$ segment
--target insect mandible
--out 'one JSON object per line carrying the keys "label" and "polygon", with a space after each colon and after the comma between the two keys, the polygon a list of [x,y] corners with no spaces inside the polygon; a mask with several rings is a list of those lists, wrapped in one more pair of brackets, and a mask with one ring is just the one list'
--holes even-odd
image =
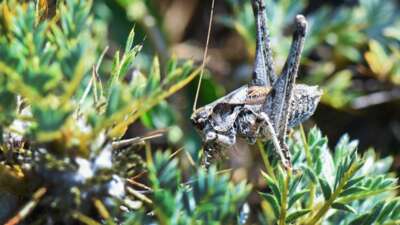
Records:
{"label": "insect mandible", "polygon": [[296,84],[296,80],[302,51],[307,30],[307,21],[303,15],[296,15],[295,20],[295,29],[289,54],[281,73],[278,77],[273,68],[273,61],[266,15],[264,0],[251,0],[256,23],[256,53],[251,83],[237,89],[223,97],[194,111],[190,118],[203,139],[203,165],[208,168],[213,159],[225,149],[235,144],[237,137],[245,138],[250,144],[254,144],[257,139],[266,140],[272,140],[275,150],[279,156],[283,165],[287,169],[291,169],[291,156],[286,142],[287,130],[300,124],[311,116],[315,111],[323,92],[316,86],[310,86],[302,84]]}

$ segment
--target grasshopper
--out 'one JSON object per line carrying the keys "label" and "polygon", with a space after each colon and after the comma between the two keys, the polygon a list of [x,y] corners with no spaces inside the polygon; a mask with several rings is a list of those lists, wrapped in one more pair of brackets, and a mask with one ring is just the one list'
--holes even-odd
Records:
{"label": "grasshopper", "polygon": [[271,140],[278,155],[285,169],[291,169],[291,157],[288,147],[285,142],[288,129],[297,126],[310,117],[315,111],[323,92],[316,86],[310,86],[302,84],[296,84],[296,80],[302,51],[307,30],[307,21],[303,15],[296,15],[295,20],[295,29],[289,54],[281,74],[277,76],[274,70],[271,47],[264,0],[251,0],[256,23],[256,53],[251,82],[239,88],[221,98],[194,111],[190,118],[203,139],[203,165],[208,168],[213,159],[221,154],[223,150],[234,145],[237,137],[245,138],[250,144],[254,144],[257,139],[264,140]]}

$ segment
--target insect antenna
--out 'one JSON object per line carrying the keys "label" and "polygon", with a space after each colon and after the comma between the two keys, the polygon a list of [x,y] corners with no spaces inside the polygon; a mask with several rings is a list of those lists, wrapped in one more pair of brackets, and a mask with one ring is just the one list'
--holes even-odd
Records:
{"label": "insect antenna", "polygon": [[197,102],[201,85],[202,79],[204,73],[204,69],[206,64],[206,58],[207,56],[209,43],[212,25],[214,10],[215,0],[212,0],[211,7],[211,9],[209,23],[207,35],[205,50],[203,56],[201,68],[198,85],[197,86],[195,98],[193,106],[193,111],[195,111],[197,106]]}

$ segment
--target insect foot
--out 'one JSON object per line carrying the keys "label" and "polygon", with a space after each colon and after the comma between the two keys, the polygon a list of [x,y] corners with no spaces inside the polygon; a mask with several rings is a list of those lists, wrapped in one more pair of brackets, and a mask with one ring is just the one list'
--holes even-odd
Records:
{"label": "insect foot", "polygon": [[264,0],[253,0],[252,2],[256,25],[257,36],[256,43],[256,53],[251,82],[237,89],[215,101],[194,111],[191,117],[193,123],[203,140],[203,163],[207,168],[215,158],[223,155],[223,150],[236,144],[236,137],[245,138],[249,144],[254,144],[256,139],[272,141],[275,150],[286,170],[291,170],[291,157],[289,149],[286,143],[288,129],[297,126],[313,115],[320,100],[322,92],[317,86],[310,86],[303,84],[296,84],[296,80],[307,29],[307,21],[303,15],[296,15],[295,20],[295,29],[289,55],[279,77],[273,69],[273,62]]}

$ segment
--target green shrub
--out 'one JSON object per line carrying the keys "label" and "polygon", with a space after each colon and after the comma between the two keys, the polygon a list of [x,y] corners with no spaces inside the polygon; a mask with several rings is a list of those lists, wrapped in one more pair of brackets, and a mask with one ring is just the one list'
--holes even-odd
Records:
{"label": "green shrub", "polygon": [[[133,123],[152,107],[160,103],[188,83],[198,74],[198,70],[194,70],[191,61],[179,62],[175,59],[170,59],[165,77],[161,78],[158,60],[156,56],[147,75],[132,71],[135,57],[143,46],[134,45],[134,30],[130,33],[124,51],[115,53],[110,74],[98,74],[106,49],[100,56],[96,50],[99,37],[95,36],[90,1],[58,1],[54,14],[49,13],[50,9],[45,0],[35,3],[19,3],[15,1],[6,1],[1,4],[0,71],[0,108],[1,180],[0,191],[8,196],[1,200],[5,209],[0,216],[2,221],[10,217],[25,202],[30,202],[11,220],[26,216],[37,204],[35,213],[28,219],[29,223],[41,223],[45,221],[51,223],[66,222],[76,219],[86,221],[88,215],[111,221],[124,213],[118,208],[122,204],[129,203],[130,195],[125,191],[126,179],[142,171],[143,163],[135,149],[141,148],[131,143],[143,143],[142,136],[130,141],[128,146],[119,141],[129,124]],[[133,72],[129,82],[125,77]]]}

